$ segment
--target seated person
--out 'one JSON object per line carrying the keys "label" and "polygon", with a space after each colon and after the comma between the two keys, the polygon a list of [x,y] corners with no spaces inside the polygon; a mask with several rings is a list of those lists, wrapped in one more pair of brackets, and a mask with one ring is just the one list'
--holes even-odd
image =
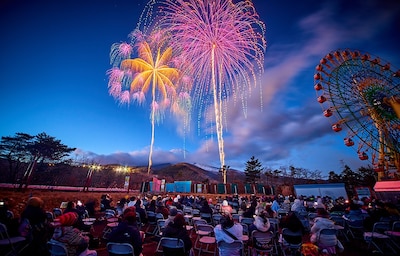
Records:
{"label": "seated person", "polygon": [[260,215],[255,216],[253,224],[252,223],[249,227],[249,234],[250,234],[255,230],[257,230],[261,232],[266,232],[270,231],[274,232],[275,231],[272,226],[271,226],[266,212],[264,211],[263,211],[258,214]]}
{"label": "seated person", "polygon": [[[182,239],[184,243],[185,247],[185,255],[189,255],[189,253],[192,247],[192,242],[190,237],[189,236],[185,226],[185,220],[182,214],[178,213],[179,214],[176,214],[174,218],[165,228],[163,232],[163,237],[169,237]],[[173,256],[184,255],[180,253],[175,251],[169,251],[164,248],[163,251],[164,251],[164,255],[168,256],[169,255],[175,255]]]}
{"label": "seated person", "polygon": [[[288,229],[294,233],[301,233],[303,236],[305,233],[305,229],[302,223],[298,217],[297,216],[295,212],[291,211],[285,216],[281,219],[280,224],[281,229],[286,228]],[[280,238],[280,242],[284,243],[287,242],[293,244],[297,244],[302,242],[302,239],[295,236],[287,236],[285,239],[281,234]]]}
{"label": "seated person", "polygon": [[109,242],[124,243],[128,243],[132,245],[134,249],[135,256],[139,256],[142,251],[142,239],[136,221],[136,210],[134,206],[132,206],[125,209],[123,213],[122,220],[114,230],[109,234],[108,239]]}
{"label": "seated person", "polygon": [[327,235],[325,234],[320,234],[321,230],[326,229],[335,229],[333,221],[329,219],[330,215],[324,208],[317,208],[317,216],[314,220],[314,224],[311,228],[311,234],[310,241],[318,246],[318,247],[330,250],[332,254],[336,254],[335,249],[337,245],[341,250],[343,247],[340,242],[337,238],[336,234]]}
{"label": "seated person", "polygon": [[233,209],[232,208],[229,204],[227,200],[225,200],[222,202],[221,211],[223,213],[227,213],[232,214]]}
{"label": "seated person", "polygon": [[[213,211],[210,206],[207,200],[203,199],[205,200],[201,201],[201,205],[202,205],[200,209],[199,208],[200,212],[200,213],[211,214],[212,216]],[[208,223],[211,223],[212,221],[212,217],[208,218],[205,218]]]}
{"label": "seated person", "polygon": [[249,218],[253,218],[253,217],[255,214],[256,209],[257,205],[257,201],[254,199],[251,203],[249,207],[243,212],[242,217]]}
{"label": "seated person", "polygon": [[[242,241],[243,235],[243,227],[240,223],[235,223],[233,219],[231,214],[227,213],[223,213],[220,222],[221,223],[216,226],[215,225],[214,231],[217,244],[219,241],[223,241],[227,243],[232,243],[237,240]],[[235,250],[227,248],[221,249],[223,248],[219,248],[219,255],[222,256],[239,256],[241,255],[240,251]]]}
{"label": "seated person", "polygon": [[169,210],[169,214],[168,217],[165,222],[164,225],[166,228],[172,221],[172,224],[178,212],[176,208],[172,208]]}
{"label": "seated person", "polygon": [[65,245],[68,251],[68,255],[78,256],[96,256],[97,252],[94,250],[89,250],[88,247],[89,241],[89,237],[83,235],[81,231],[73,226],[78,222],[78,215],[74,212],[68,212],[58,217],[61,225],[55,229],[52,238],[53,241],[59,242]]}

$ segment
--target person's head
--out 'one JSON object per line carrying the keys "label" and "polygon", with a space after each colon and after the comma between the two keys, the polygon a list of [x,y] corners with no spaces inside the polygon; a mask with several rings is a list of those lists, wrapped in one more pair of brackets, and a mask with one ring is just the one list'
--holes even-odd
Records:
{"label": "person's head", "polygon": [[173,217],[177,217],[176,216],[178,212],[176,208],[171,208],[169,211],[169,216]]}
{"label": "person's head", "polygon": [[349,206],[350,210],[359,210],[360,209],[360,205],[355,203],[351,202]]}
{"label": "person's head", "polygon": [[27,204],[29,206],[33,207],[42,208],[44,207],[44,203],[42,199],[38,197],[32,197],[28,199]]}
{"label": "person's head", "polygon": [[222,204],[222,206],[228,206],[229,205],[227,200],[224,200]]}
{"label": "person's head", "polygon": [[66,209],[72,209],[76,208],[76,203],[72,201],[69,201],[67,204]]}
{"label": "person's head", "polygon": [[123,219],[128,222],[135,222],[136,220],[136,207],[132,206],[131,206],[127,208],[126,208],[123,213]]}
{"label": "person's head", "polygon": [[234,225],[234,221],[232,215],[229,213],[223,213],[221,218],[220,223],[222,228],[229,228],[233,226]]}
{"label": "person's head", "polygon": [[258,215],[264,223],[268,222],[269,221],[268,219],[270,216],[268,212],[264,210],[262,211],[258,214]]}
{"label": "person's head", "polygon": [[323,208],[317,208],[317,215],[318,217],[329,218],[330,216],[329,212]]}
{"label": "person's head", "polygon": [[64,214],[58,217],[59,219],[60,224],[63,226],[72,226],[77,222],[78,218],[78,217],[77,213],[73,212],[69,212]]}
{"label": "person's head", "polygon": [[185,224],[186,223],[184,218],[182,214],[178,213],[178,215],[177,213],[173,220],[174,225],[176,226],[183,227]]}

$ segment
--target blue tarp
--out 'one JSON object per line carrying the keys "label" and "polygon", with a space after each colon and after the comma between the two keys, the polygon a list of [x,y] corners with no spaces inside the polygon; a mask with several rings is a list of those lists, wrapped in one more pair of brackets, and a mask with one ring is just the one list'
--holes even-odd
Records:
{"label": "blue tarp", "polygon": [[[167,192],[187,193],[189,193],[191,192],[191,181],[176,181],[173,183],[166,183],[165,190]],[[153,192],[154,192],[153,187],[153,182],[151,181],[149,182],[150,186],[150,191]]]}
{"label": "blue tarp", "polygon": [[175,184],[173,183],[166,183],[166,192],[175,192]]}
{"label": "blue tarp", "polygon": [[175,186],[175,192],[182,193],[190,193],[191,191],[191,183],[193,182],[189,181],[176,181],[174,182]]}

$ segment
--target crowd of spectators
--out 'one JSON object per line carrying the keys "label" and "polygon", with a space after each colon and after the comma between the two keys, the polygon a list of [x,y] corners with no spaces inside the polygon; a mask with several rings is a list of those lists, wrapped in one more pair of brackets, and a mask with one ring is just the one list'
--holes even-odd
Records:
{"label": "crowd of spectators", "polygon": [[[284,229],[288,229],[294,233],[300,233],[303,238],[301,242],[308,241],[321,247],[333,245],[341,250],[345,249],[336,235],[321,237],[319,232],[323,229],[334,229],[337,224],[330,216],[334,215],[339,216],[345,220],[362,226],[365,231],[371,231],[374,224],[379,221],[386,221],[391,223],[400,220],[400,213],[398,207],[390,202],[385,202],[377,199],[359,198],[346,199],[342,197],[334,199],[327,197],[284,196],[228,195],[213,197],[177,194],[171,195],[141,195],[127,196],[116,201],[108,194],[103,194],[100,199],[100,213],[105,213],[109,210],[115,211],[115,217],[119,219],[118,225],[109,235],[107,239],[111,242],[126,242],[132,244],[136,256],[142,252],[143,238],[141,238],[139,221],[141,225],[146,225],[150,222],[148,212],[160,213],[166,221],[162,236],[175,237],[183,240],[185,244],[185,252],[189,252],[193,246],[191,239],[186,228],[187,221],[184,217],[184,208],[198,209],[200,213],[215,214],[221,214],[221,221],[214,226],[215,240],[229,243],[236,239],[242,239],[243,227],[240,223],[242,218],[252,218],[253,222],[248,227],[248,235],[255,231],[279,234]],[[51,228],[43,200],[37,197],[30,197],[17,223],[13,218],[6,217],[6,204],[0,207],[0,214],[1,222],[7,225],[10,234],[18,234],[26,237],[29,242],[29,252],[39,255],[48,255],[46,243],[50,240],[66,244],[70,255],[96,255],[96,251],[89,249],[90,237],[84,234],[89,232],[91,227],[84,224],[83,219],[88,216],[94,216],[96,212],[95,203],[88,202],[84,205],[79,202],[71,201],[67,203],[66,207],[58,218],[61,225]],[[290,243],[295,241],[286,241],[282,235],[278,238],[281,243]],[[272,218],[279,220],[279,226],[271,223]],[[236,255],[231,250],[228,255]],[[212,223],[211,217],[206,223]],[[238,219],[233,218],[238,215]]]}

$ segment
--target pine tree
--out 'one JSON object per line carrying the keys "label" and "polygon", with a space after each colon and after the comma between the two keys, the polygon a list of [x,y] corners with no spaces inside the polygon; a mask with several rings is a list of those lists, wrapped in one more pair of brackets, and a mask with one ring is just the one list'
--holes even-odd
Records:
{"label": "pine tree", "polygon": [[252,156],[250,160],[246,162],[246,170],[245,168],[246,182],[248,182],[254,184],[260,179],[260,175],[262,170],[263,170],[262,164],[259,162],[260,161],[253,156]]}

